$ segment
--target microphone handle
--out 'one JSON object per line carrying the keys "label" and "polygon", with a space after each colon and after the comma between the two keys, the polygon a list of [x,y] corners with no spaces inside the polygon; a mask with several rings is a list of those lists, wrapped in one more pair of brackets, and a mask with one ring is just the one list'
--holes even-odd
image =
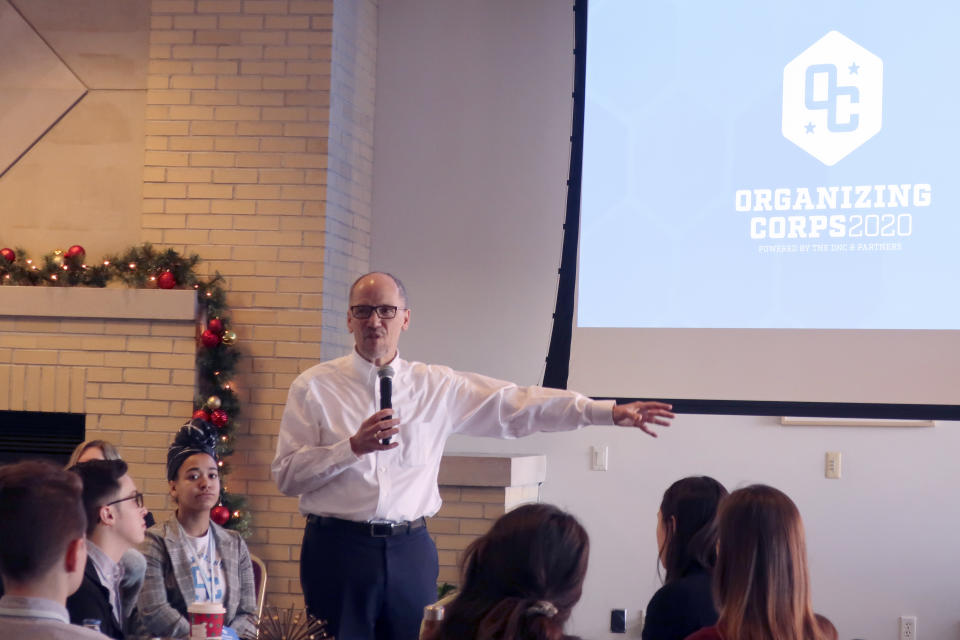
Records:
{"label": "microphone handle", "polygon": [[[380,410],[385,409],[392,408],[392,378],[384,376],[380,378]],[[381,440],[381,444],[388,445],[392,442],[390,438],[385,438]]]}

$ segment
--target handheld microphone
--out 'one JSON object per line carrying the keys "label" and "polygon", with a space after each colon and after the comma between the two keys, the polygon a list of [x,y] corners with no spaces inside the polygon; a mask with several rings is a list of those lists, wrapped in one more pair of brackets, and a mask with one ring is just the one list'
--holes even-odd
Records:
{"label": "handheld microphone", "polygon": [[[380,390],[380,410],[385,409],[392,408],[392,378],[394,375],[394,371],[392,367],[388,365],[384,365],[383,367],[379,368],[377,374],[379,378]],[[381,440],[381,444],[388,445],[392,442],[390,437]]]}

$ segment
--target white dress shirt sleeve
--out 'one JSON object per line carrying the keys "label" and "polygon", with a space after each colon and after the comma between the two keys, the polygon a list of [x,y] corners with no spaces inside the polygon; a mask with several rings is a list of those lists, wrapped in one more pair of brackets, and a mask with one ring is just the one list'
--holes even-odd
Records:
{"label": "white dress shirt sleeve", "polygon": [[595,401],[577,392],[539,387],[522,387],[512,383],[473,373],[455,372],[458,379],[450,407],[459,414],[454,423],[454,432],[470,435],[503,438],[520,438],[537,432],[566,431],[596,424],[613,425],[613,401]]}
{"label": "white dress shirt sleeve", "polygon": [[321,424],[318,411],[314,411],[314,400],[311,396],[309,386],[299,378],[291,387],[281,422],[276,456],[271,466],[273,477],[280,491],[287,495],[297,496],[320,489],[336,476],[359,460],[353,452],[348,437],[327,445],[319,445]]}

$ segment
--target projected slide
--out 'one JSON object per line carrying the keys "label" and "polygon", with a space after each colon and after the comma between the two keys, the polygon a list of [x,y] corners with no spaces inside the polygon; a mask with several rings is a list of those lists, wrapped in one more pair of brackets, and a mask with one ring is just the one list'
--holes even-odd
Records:
{"label": "projected slide", "polygon": [[944,2],[654,2],[591,0],[589,5],[577,315],[578,327],[876,329],[960,329],[960,121],[960,92],[953,72],[960,57],[960,9]]}

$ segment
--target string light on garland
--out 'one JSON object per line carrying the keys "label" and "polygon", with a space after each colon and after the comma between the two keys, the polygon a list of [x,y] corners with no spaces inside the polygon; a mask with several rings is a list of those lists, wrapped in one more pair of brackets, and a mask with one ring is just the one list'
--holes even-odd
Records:
{"label": "string light on garland", "polygon": [[[131,288],[192,289],[196,291],[200,322],[200,338],[196,354],[197,387],[192,418],[213,422],[218,427],[217,454],[221,476],[227,476],[230,465],[225,461],[233,452],[240,402],[233,378],[240,355],[236,347],[236,333],[231,331],[224,278],[218,273],[206,278],[198,277],[195,268],[200,259],[196,254],[182,255],[172,249],[159,250],[148,244],[132,247],[121,253],[106,256],[87,265],[85,248],[75,243],[65,251],[59,248],[45,255],[39,260],[31,259],[22,248],[0,248],[0,286],[74,286],[103,287],[112,282],[118,282]],[[251,515],[244,496],[227,492],[222,483],[220,504],[226,516],[225,526],[245,536],[250,534]]]}

